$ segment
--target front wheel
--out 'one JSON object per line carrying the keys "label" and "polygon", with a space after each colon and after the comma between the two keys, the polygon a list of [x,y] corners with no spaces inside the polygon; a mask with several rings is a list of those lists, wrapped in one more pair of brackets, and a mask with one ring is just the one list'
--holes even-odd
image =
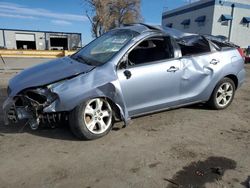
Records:
{"label": "front wheel", "polygon": [[113,114],[111,106],[108,101],[102,98],[95,98],[90,100],[89,100],[75,108],[70,114],[69,118],[70,122],[70,127],[72,131],[78,138],[86,140],[90,140],[99,138],[107,134],[111,129],[113,125]]}
{"label": "front wheel", "polygon": [[208,103],[213,109],[217,109],[218,110],[227,108],[231,103],[233,100],[235,93],[235,85],[233,81],[229,78],[225,77],[218,83],[213,92]]}

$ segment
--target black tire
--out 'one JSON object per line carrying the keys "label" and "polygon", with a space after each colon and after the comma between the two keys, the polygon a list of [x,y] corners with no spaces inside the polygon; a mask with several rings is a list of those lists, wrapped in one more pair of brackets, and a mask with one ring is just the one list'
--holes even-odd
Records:
{"label": "black tire", "polygon": [[[112,116],[110,125],[105,132],[98,134],[96,134],[90,131],[87,127],[83,116],[84,112],[85,109],[88,102],[87,100],[85,103],[81,104],[74,109],[74,110],[70,112],[69,117],[69,122],[70,128],[73,134],[78,138],[82,140],[92,140],[97,139],[104,136],[109,133],[109,132],[112,128],[114,123],[114,120],[112,114],[113,113],[111,109],[111,116]],[[105,100],[107,103],[109,102]]]}
{"label": "black tire", "polygon": [[[235,92],[235,84],[233,80],[227,77],[226,77],[222,79],[216,86],[208,102],[207,103],[212,109],[221,110],[227,108],[232,102],[234,98]],[[226,84],[230,84],[232,87],[232,95],[230,99],[227,104],[224,105],[226,106],[220,106],[222,105],[218,103],[216,99],[218,98],[218,92],[220,88],[221,87]]]}

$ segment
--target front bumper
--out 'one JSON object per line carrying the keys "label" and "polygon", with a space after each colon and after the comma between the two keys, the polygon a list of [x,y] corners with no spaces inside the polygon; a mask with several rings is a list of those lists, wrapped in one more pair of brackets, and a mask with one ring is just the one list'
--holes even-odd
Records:
{"label": "front bumper", "polygon": [[24,107],[20,107],[15,105],[15,100],[14,100],[10,97],[8,97],[5,101],[3,105],[3,109],[4,121],[5,125],[9,125],[11,123],[16,123],[21,120],[26,119],[31,119],[33,118],[32,114],[29,110]]}
{"label": "front bumper", "polygon": [[45,112],[44,109],[41,111],[37,111],[35,107],[30,105],[26,105],[20,106],[18,102],[18,98],[15,97],[13,98],[9,96],[4,102],[3,105],[3,109],[4,121],[5,125],[7,125],[15,123],[22,122],[22,120],[26,120],[26,121],[30,126],[32,130],[36,130],[40,124],[41,123],[45,123],[54,127],[54,124],[63,121],[67,120],[67,113],[65,112],[57,112],[53,111],[53,103],[49,106],[47,108],[48,113]]}

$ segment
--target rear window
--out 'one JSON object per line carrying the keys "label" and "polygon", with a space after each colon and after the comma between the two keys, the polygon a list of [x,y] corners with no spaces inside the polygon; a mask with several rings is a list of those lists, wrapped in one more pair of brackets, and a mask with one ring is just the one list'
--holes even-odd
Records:
{"label": "rear window", "polygon": [[196,36],[190,36],[181,38],[178,42],[178,43],[180,46],[182,53],[183,56],[198,54],[206,53],[211,52],[211,50],[209,42],[203,37],[199,35],[194,35]]}
{"label": "rear window", "polygon": [[214,47],[218,50],[222,50],[226,48],[239,47],[234,44],[230,42],[227,41],[229,40],[225,37],[221,36],[217,36],[205,35],[205,37],[213,43]]}

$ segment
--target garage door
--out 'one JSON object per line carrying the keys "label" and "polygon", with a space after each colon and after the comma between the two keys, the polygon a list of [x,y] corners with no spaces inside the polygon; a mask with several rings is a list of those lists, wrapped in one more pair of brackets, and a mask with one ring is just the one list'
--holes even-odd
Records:
{"label": "garage door", "polygon": [[35,35],[33,34],[26,34],[16,33],[15,36],[17,41],[35,41]]}
{"label": "garage door", "polygon": [[55,50],[68,50],[68,37],[65,35],[50,35],[50,49]]}

